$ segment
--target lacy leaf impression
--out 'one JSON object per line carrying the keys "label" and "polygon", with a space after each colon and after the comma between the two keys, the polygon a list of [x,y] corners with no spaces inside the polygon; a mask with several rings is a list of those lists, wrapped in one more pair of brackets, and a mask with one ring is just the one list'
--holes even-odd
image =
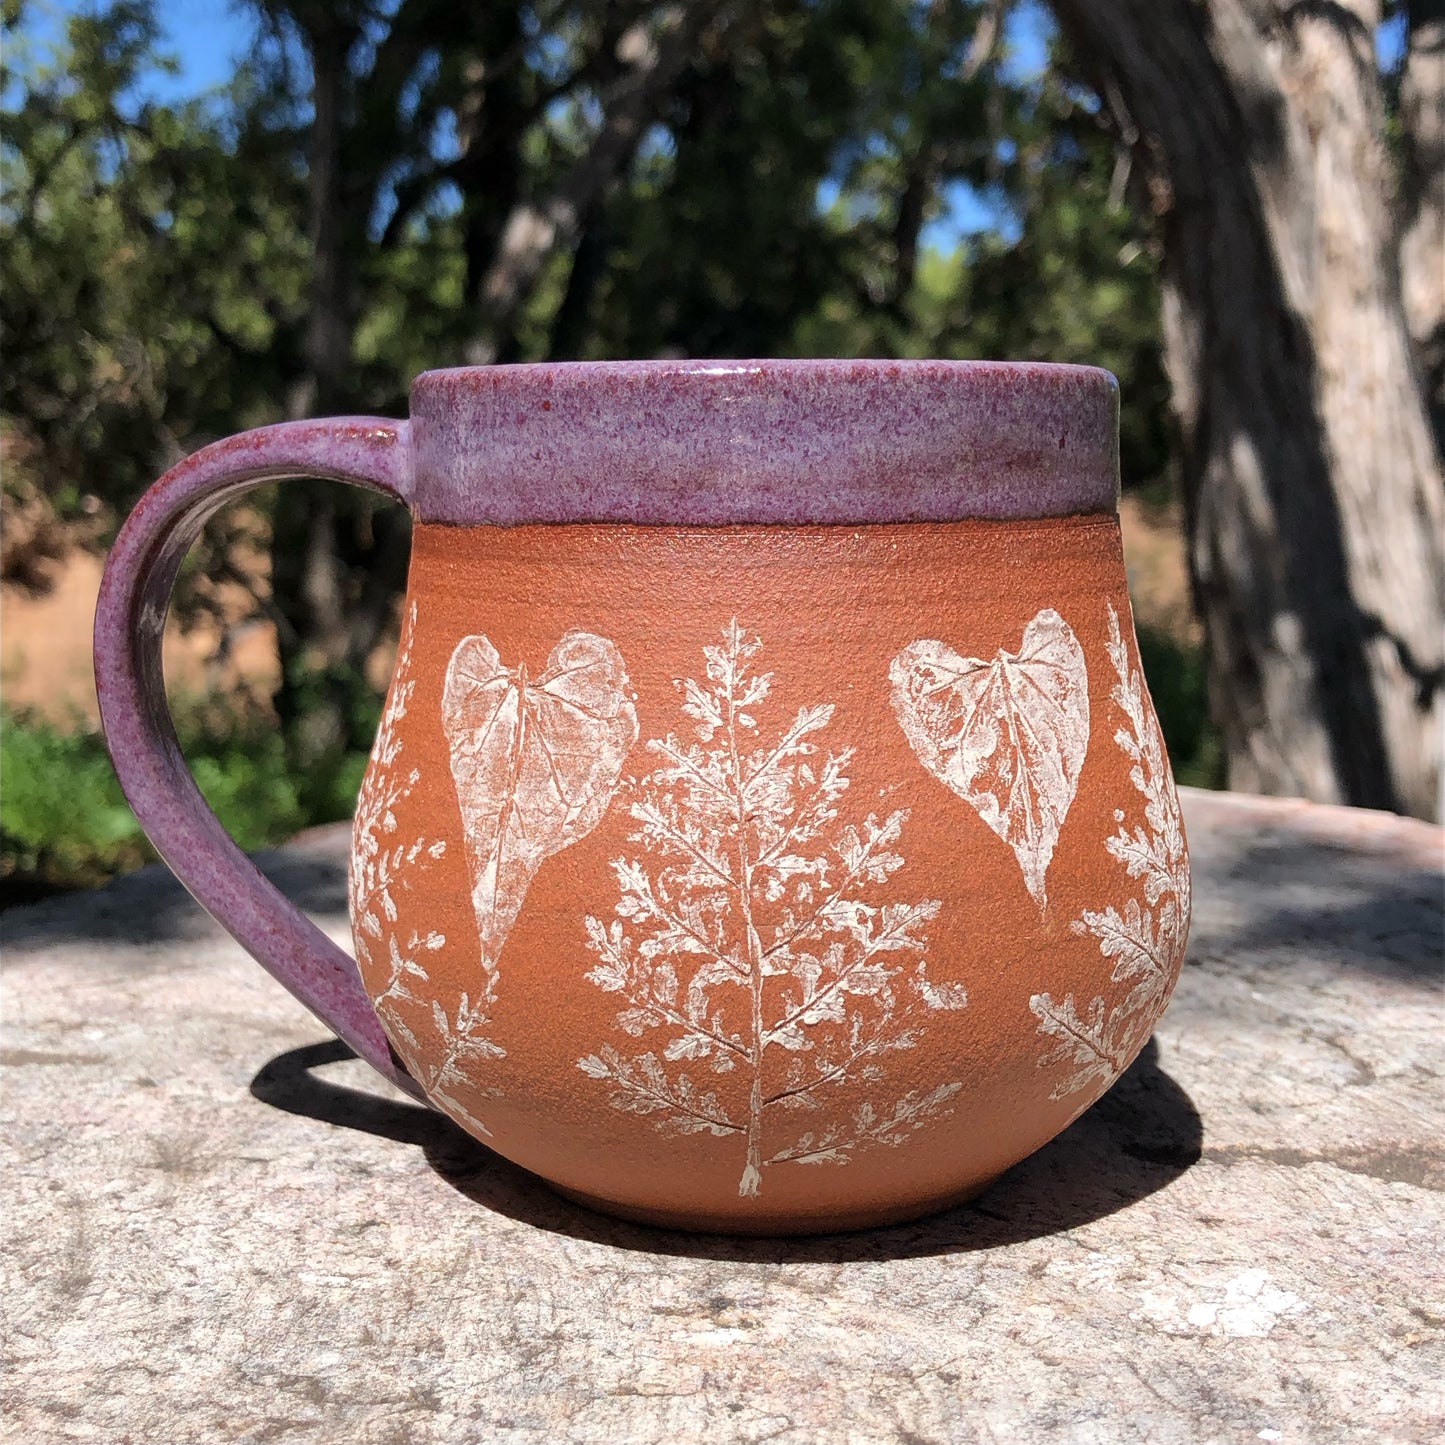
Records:
{"label": "lacy leaf impression", "polygon": [[[401,929],[398,895],[409,886],[416,871],[430,866],[446,852],[446,840],[402,833],[396,810],[409,798],[422,775],[405,761],[400,727],[411,705],[417,682],[413,674],[413,651],[418,609],[413,601],[405,616],[392,685],[358,799],[354,825],[349,887],[356,951],[372,985],[373,1005],[411,1072],[431,1094],[466,1112],[448,1093],[469,1057],[502,1052],[497,1046],[471,1036],[466,1029],[471,1005],[464,996],[455,1028],[442,1010],[439,1025],[446,1048],[441,1063],[430,1067],[414,1027],[425,1001],[414,991],[416,984],[429,982],[428,957],[446,945],[446,936],[437,930]],[[379,972],[385,978],[379,990],[374,984]],[[485,1133],[485,1126],[472,1117],[471,1121]]]}
{"label": "lacy leaf impression", "polygon": [[893,710],[911,747],[927,770],[965,801],[1015,854],[1029,893],[1042,910],[1047,904],[1046,875],[1066,816],[1075,796],[1089,738],[1089,703],[1084,653],[1070,625],[1052,608],[1041,610],[1027,625],[1018,654],[999,649],[991,660],[963,656],[941,640],[919,640],[902,649],[890,666]]}
{"label": "lacy leaf impression", "polygon": [[637,740],[637,718],[621,653],[608,638],[573,630],[556,644],[541,675],[530,677],[524,662],[507,668],[485,635],[466,636],[456,647],[447,670],[443,696],[443,721],[466,844],[484,970],[491,976],[537,869],[545,859],[586,836],[600,821],[615,793],[626,754]]}
{"label": "lacy leaf impression", "polygon": [[1181,814],[1158,723],[1150,709],[1140,671],[1132,665],[1115,609],[1108,605],[1109,655],[1118,679],[1110,695],[1125,719],[1113,737],[1131,763],[1130,779],[1143,801],[1143,821],[1129,828],[1123,810],[1115,815],[1121,826],[1104,846],[1138,888],[1121,910],[1111,904],[1101,910],[1086,910],[1071,924],[1074,934],[1096,938],[1102,956],[1113,963],[1111,982],[1127,988],[1113,1002],[1097,995],[1081,1010],[1072,993],[1060,1000],[1045,992],[1034,996],[1029,1005],[1039,1020],[1038,1031],[1052,1040],[1038,1066],[1069,1068],[1051,1094],[1057,1100],[1090,1088],[1085,1104],[1115,1081],[1143,1046],[1161,1014],[1183,960],[1190,909],[1190,880]]}
{"label": "lacy leaf impression", "polygon": [[617,1025],[639,1045],[635,1051],[609,1046],[578,1061],[584,1073],[610,1084],[615,1108],[653,1118],[660,1131],[736,1138],[741,1156],[740,1196],[758,1196],[765,1168],[782,1164],[843,1164],[860,1148],[900,1144],[926,1123],[951,1111],[959,1083],[860,1104],[824,1127],[808,1125],[831,1089],[886,1082],[887,1056],[916,1046],[928,1011],[964,1008],[968,998],[961,984],[931,982],[924,961],[939,900],[896,898],[906,809],[847,825],[838,820],[853,749],[823,750],[817,739],[833,720],[832,704],[807,705],[778,733],[764,726],[773,675],[754,670],[762,641],[732,622],[719,645],[705,648],[705,679],[677,683],[696,741],[670,736],[647,743],[659,765],[627,789],[640,856],[613,860],[620,893],[612,919],[586,918],[589,946],[596,958],[588,979],[622,999]]}

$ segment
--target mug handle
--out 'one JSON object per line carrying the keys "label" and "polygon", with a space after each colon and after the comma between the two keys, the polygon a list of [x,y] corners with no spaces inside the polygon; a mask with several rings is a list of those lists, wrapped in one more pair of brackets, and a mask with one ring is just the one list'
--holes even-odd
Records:
{"label": "mug handle", "polygon": [[206,804],[184,761],[167,703],[162,668],[162,638],[171,592],[186,553],[212,514],[236,496],[273,479],[306,475],[352,483],[409,504],[413,487],[409,422],[380,418],[354,417],[288,422],[246,431],[202,448],[170,470],[144,494],[120,531],[106,565],[97,604],[93,659],[103,731],[126,798],[161,857],[201,905],[255,958],[364,1060],[409,1094],[425,1102],[424,1093],[393,1054],[351,957],[287,899],[241,851]]}

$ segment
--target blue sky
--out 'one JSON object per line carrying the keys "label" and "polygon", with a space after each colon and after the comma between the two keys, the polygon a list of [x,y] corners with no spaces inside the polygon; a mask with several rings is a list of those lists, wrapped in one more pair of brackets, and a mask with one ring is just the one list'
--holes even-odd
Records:
{"label": "blue sky", "polygon": [[[255,21],[242,7],[219,4],[214,0],[162,0],[157,8],[170,45],[182,63],[181,75],[164,79],[165,89],[157,88],[157,96],[192,95],[228,80],[238,58],[244,55],[255,41]],[[1035,74],[1047,60],[1048,17],[1038,0],[1026,0],[1011,16],[1007,38],[1011,53],[1010,66],[1019,74]],[[59,12],[80,10],[81,4],[50,0]]]}
{"label": "blue sky", "polygon": [[[239,58],[243,57],[255,43],[257,28],[254,16],[215,0],[162,0],[157,8],[169,45],[181,62],[182,70],[179,76],[162,78],[176,96],[190,96],[224,83],[231,78]],[[171,98],[157,86],[157,98]]]}
{"label": "blue sky", "polygon": [[[239,58],[245,55],[256,39],[256,21],[248,14],[219,0],[160,0],[157,9],[166,37],[165,48],[175,54],[181,68],[174,76],[155,74],[148,90],[157,100],[187,99],[228,81]],[[44,48],[60,34],[64,16],[95,8],[81,0],[31,0],[26,12],[28,38]]]}

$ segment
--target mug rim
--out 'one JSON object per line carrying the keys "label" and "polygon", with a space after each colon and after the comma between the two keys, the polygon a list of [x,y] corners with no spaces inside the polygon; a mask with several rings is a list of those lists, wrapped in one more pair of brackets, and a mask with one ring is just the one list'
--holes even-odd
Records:
{"label": "mug rim", "polygon": [[960,381],[1003,375],[1045,385],[1072,375],[1099,378],[1117,389],[1118,379],[1105,368],[1083,363],[972,358],[845,358],[823,357],[773,358],[663,358],[653,358],[486,364],[430,368],[415,375],[410,390],[444,379],[482,383],[489,378],[544,379],[551,377],[682,377],[719,378],[764,375],[780,377],[824,376],[852,382],[869,373],[880,375],[935,372]]}
{"label": "mug rim", "polygon": [[654,525],[807,525],[1027,519],[1116,510],[1118,494],[1118,381],[1103,368],[1072,363],[926,359],[684,359],[584,361],[442,368],[419,373],[410,388],[415,467],[413,508],[419,520],[453,525],[602,522]]}

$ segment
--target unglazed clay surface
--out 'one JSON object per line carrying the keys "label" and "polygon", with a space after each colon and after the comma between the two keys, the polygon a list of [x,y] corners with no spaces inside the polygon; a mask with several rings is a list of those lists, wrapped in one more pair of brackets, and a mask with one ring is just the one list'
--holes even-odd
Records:
{"label": "unglazed clay surface", "polygon": [[807,528],[417,527],[403,649],[356,820],[351,907],[362,974],[394,1048],[436,1103],[491,1146],[570,1192],[661,1222],[758,1231],[837,1227],[902,1216],[975,1191],[1054,1135],[1104,1091],[1143,1046],[1176,980],[1188,925],[1188,877],[1177,800],[1134,650],[1116,521],[1092,518]]}
{"label": "unglazed clay surface", "polygon": [[[830,1117],[828,1092],[858,1082],[885,1084],[887,1056],[920,1042],[919,1010],[964,1008],[968,997],[963,984],[936,986],[927,977],[928,930],[942,907],[938,898],[908,899],[889,886],[906,865],[901,838],[909,810],[843,823],[854,748],[826,743],[835,704],[802,705],[791,722],[768,728],[773,676],[762,669],[763,642],[732,619],[718,643],[704,648],[705,680],[675,679],[692,737],[668,734],[647,744],[658,765],[628,790],[634,854],[612,859],[620,895],[611,921],[588,915],[589,946],[599,960],[586,977],[626,1002],[615,1021],[633,1039],[667,1041],[661,1051],[623,1052],[610,1044],[578,1061],[585,1074],[610,1083],[613,1107],[649,1117],[664,1134],[709,1134],[746,1143],[738,1194],[757,1197],[764,1167],[783,1164],[843,1164],[863,1148],[898,1145],[932,1119],[949,1112],[961,1085],[949,1080],[881,1104],[871,1094],[846,1117]],[[746,1104],[694,1082],[739,1072],[747,1078]]]}

